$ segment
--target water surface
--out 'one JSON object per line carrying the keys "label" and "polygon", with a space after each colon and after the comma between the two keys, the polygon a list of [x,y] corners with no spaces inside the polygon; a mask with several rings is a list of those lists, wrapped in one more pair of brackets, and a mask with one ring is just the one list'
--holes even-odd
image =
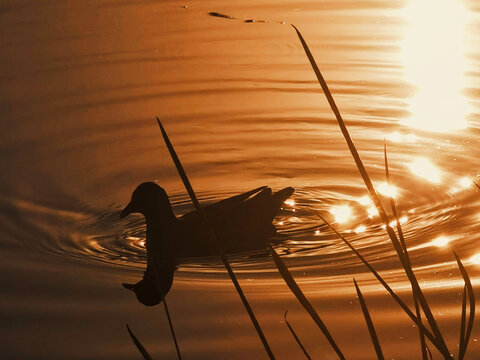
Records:
{"label": "water surface", "polygon": [[[116,1],[51,1],[4,1],[0,8],[0,42],[2,49],[0,72],[1,155],[0,222],[3,286],[0,311],[4,355],[20,359],[130,359],[138,356],[123,325],[128,322],[155,358],[173,358],[175,354],[162,308],[145,308],[119,284],[138,280],[145,266],[144,224],[140,216],[118,220],[119,211],[128,201],[132,190],[142,181],[157,181],[170,195],[177,215],[192,208],[158,131],[154,116],[160,116],[201,200],[206,204],[258,186],[295,187],[294,204],[287,204],[275,222],[285,238],[278,250],[349,359],[372,359],[374,354],[351,281],[354,276],[365,294],[387,359],[419,358],[417,331],[352,253],[309,210],[317,210],[329,219],[407,300],[408,286],[378,217],[365,197],[366,191],[336,123],[290,23],[301,29],[330,87],[374,183],[387,195],[395,195],[415,268],[451,350],[457,352],[462,284],[451,250],[460,254],[476,286],[480,281],[479,239],[480,197],[472,182],[478,178],[480,93],[479,2],[450,0],[413,2],[403,1],[240,2]],[[265,358],[264,351],[224,269],[217,259],[189,259],[180,264],[168,301],[185,359],[224,359]],[[286,288],[269,258],[259,253],[231,256],[234,269],[278,359],[296,359],[302,356],[283,321],[284,310],[313,358],[335,359],[323,336]],[[386,187],[383,163],[383,141],[388,147],[393,189]],[[479,332],[475,327],[467,359],[480,356]],[[236,17],[231,19],[208,16],[211,11]]]}

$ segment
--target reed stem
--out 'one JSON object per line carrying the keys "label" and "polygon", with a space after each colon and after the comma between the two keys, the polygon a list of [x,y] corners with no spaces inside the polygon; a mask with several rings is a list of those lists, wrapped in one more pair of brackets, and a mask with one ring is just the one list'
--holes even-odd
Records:
{"label": "reed stem", "polygon": [[217,249],[224,265],[238,293],[247,312],[268,355],[270,359],[275,359],[273,353],[253,312],[243,292],[230,264],[223,251],[215,233],[208,219],[199,202],[183,167],[173,147],[165,130],[158,117],[157,116],[157,121],[163,136],[165,142],[179,174],[190,197],[202,220],[206,226],[210,240]]}

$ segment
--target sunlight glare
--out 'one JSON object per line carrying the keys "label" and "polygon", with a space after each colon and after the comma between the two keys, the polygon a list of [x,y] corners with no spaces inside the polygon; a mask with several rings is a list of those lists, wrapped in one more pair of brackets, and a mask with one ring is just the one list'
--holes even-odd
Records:
{"label": "sunlight glare", "polygon": [[381,184],[377,186],[376,185],[376,190],[381,194],[387,197],[396,198],[397,194],[397,189],[396,187],[385,182]]}
{"label": "sunlight glare", "polygon": [[386,139],[392,142],[400,143],[403,142],[414,143],[417,141],[417,137],[415,134],[411,134],[403,135],[396,131],[392,133],[387,135]]}
{"label": "sunlight glare", "polygon": [[411,116],[401,121],[405,125],[429,131],[445,132],[449,130],[462,129],[468,126],[466,117],[471,111],[469,103],[462,92],[467,86],[465,73],[467,69],[465,38],[466,26],[470,19],[470,14],[461,1],[453,0],[410,0],[402,12],[406,23],[402,55],[406,80],[416,87],[416,92],[409,101]]}
{"label": "sunlight glare", "polygon": [[471,186],[472,184],[472,180],[468,177],[464,177],[459,180],[459,185],[464,188],[467,188]]}
{"label": "sunlight glare", "polygon": [[357,228],[355,228],[354,232],[355,230],[355,233],[359,234],[365,232],[366,230],[366,226],[362,225],[358,226]]}
{"label": "sunlight glare", "polygon": [[424,158],[418,158],[411,162],[408,166],[411,171],[416,175],[425,179],[433,183],[439,183],[441,179],[441,174],[437,167],[431,163],[428,159]]}
{"label": "sunlight glare", "polygon": [[335,217],[335,221],[339,223],[344,223],[351,219],[352,213],[351,209],[350,207],[346,205],[341,205],[343,206],[332,207],[334,208],[330,209],[330,213]]}
{"label": "sunlight glare", "polygon": [[470,261],[471,263],[476,265],[480,265],[480,253],[478,253],[474,255],[470,258]]}
{"label": "sunlight glare", "polygon": [[455,194],[470,187],[472,185],[472,181],[471,179],[467,177],[463,177],[458,181],[457,186],[452,187],[450,190],[451,194]]}
{"label": "sunlight glare", "polygon": [[366,206],[367,205],[373,204],[372,203],[372,201],[370,197],[371,196],[365,195],[357,199],[357,202],[361,204]]}
{"label": "sunlight glare", "polygon": [[287,199],[284,203],[289,206],[293,206],[295,205],[295,201],[292,199]]}
{"label": "sunlight glare", "polygon": [[379,215],[377,208],[374,206],[372,206],[367,209],[368,217],[371,218],[372,218]]}
{"label": "sunlight glare", "polygon": [[451,239],[445,236],[440,236],[435,239],[431,241],[431,245],[434,246],[439,247],[443,247],[449,244],[449,243]]}

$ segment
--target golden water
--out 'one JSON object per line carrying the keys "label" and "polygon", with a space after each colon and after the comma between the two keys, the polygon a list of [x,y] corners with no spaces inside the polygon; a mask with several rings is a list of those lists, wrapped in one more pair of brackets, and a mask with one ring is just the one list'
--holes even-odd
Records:
{"label": "golden water", "polygon": [[[450,0],[398,1],[189,1],[21,1],[3,1],[0,7],[0,43],[2,51],[0,72],[1,164],[0,269],[3,275],[1,304],[3,353],[15,359],[129,359],[139,357],[123,325],[128,322],[156,359],[176,357],[162,308],[144,308],[119,283],[139,279],[145,264],[143,219],[133,217],[120,221],[117,214],[139,182],[155,180],[169,192],[178,215],[192,208],[158,131],[154,116],[161,117],[200,198],[206,203],[265,184],[275,189],[293,185],[297,192],[276,221],[285,238],[278,250],[349,359],[371,359],[375,356],[354,290],[353,276],[363,289],[387,359],[420,359],[417,330],[353,254],[307,210],[317,209],[337,227],[409,302],[408,286],[398,263],[331,112],[290,23],[295,24],[304,35],[330,87],[369,172],[381,193],[396,198],[414,265],[451,351],[457,354],[462,283],[452,250],[461,256],[476,286],[480,285],[480,195],[471,182],[478,177],[480,93],[479,2]],[[265,353],[225,271],[216,259],[194,259],[180,265],[168,300],[180,345],[186,359],[265,359]],[[233,267],[278,359],[303,358],[283,321],[284,310],[313,358],[336,359],[323,336],[285,286],[268,256],[232,256]],[[393,187],[386,186],[383,165],[384,138],[388,147]],[[479,331],[475,326],[466,359],[480,357]],[[210,11],[233,15],[237,20],[207,16]],[[245,23],[246,18],[270,21]]]}

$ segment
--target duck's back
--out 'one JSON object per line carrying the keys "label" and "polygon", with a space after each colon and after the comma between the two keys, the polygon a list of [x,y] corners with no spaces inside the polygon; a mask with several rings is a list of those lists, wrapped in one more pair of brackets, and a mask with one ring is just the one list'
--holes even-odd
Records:
{"label": "duck's back", "polygon": [[[261,187],[205,207],[204,210],[207,215],[210,224],[214,227],[217,238],[221,244],[223,251],[227,253],[234,253],[265,248],[265,241],[277,232],[272,222],[284,201],[293,194],[294,189],[289,187],[272,194],[272,189],[265,187]],[[174,240],[176,257],[194,257],[215,255],[219,253],[209,237],[209,233],[198,212],[194,211],[183,216],[178,223],[178,237]]]}

